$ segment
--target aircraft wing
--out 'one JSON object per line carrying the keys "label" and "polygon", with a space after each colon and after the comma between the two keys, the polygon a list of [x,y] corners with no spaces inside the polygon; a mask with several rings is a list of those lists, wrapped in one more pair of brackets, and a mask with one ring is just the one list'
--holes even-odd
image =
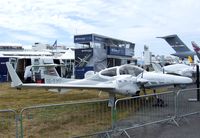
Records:
{"label": "aircraft wing", "polygon": [[57,83],[46,84],[40,83],[42,84],[38,83],[23,83],[20,79],[12,66],[9,62],[6,62],[6,65],[8,69],[8,71],[15,87],[33,87],[37,88],[35,87],[52,88],[68,88],[70,89],[75,88],[79,89],[83,88],[92,89],[113,89],[115,88],[114,83],[110,82],[93,82],[93,84],[92,84],[88,82],[84,84],[85,83],[79,84],[78,81],[73,81],[73,84],[61,83],[57,84]]}
{"label": "aircraft wing", "polygon": [[32,65],[32,67],[52,67],[63,66],[64,68],[64,65],[54,64],[44,64],[40,65]]}
{"label": "aircraft wing", "polygon": [[40,87],[47,88],[65,88],[74,89],[72,88],[77,89],[75,88],[80,89],[113,89],[115,88],[114,85],[110,84],[100,83],[102,84],[92,85],[87,85],[71,84],[48,84],[40,83],[42,84],[36,83],[29,83],[25,84],[23,83],[20,85],[18,86],[25,87],[38,87],[42,88]]}

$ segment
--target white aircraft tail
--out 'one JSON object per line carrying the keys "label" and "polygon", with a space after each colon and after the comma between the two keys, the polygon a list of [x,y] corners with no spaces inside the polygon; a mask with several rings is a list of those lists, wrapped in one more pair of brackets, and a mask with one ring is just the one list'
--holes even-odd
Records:
{"label": "white aircraft tail", "polygon": [[8,62],[6,62],[6,65],[9,73],[14,86],[14,87],[18,87],[22,85],[23,84],[19,77],[15,71],[12,65]]}
{"label": "white aircraft tail", "polygon": [[194,41],[190,42],[192,43],[193,48],[196,53],[197,56],[200,60],[200,48]]}
{"label": "white aircraft tail", "polygon": [[152,62],[152,66],[155,72],[163,72],[163,70],[160,64]]}

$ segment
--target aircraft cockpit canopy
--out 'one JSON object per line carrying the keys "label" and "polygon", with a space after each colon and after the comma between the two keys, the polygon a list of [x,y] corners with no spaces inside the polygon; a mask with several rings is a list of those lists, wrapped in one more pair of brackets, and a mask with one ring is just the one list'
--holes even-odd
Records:
{"label": "aircraft cockpit canopy", "polygon": [[138,67],[134,65],[126,64],[128,65],[121,66],[119,69],[119,74],[122,75],[128,75],[137,76],[143,72],[143,69]]}
{"label": "aircraft cockpit canopy", "polygon": [[134,65],[126,64],[128,65],[124,65],[118,68],[117,67],[108,69],[101,72],[101,75],[111,77],[119,75],[128,75],[137,76],[143,72],[143,69],[138,67]]}
{"label": "aircraft cockpit canopy", "polygon": [[44,73],[45,75],[58,76],[58,74],[55,68],[53,67],[46,67],[48,68],[44,69]]}
{"label": "aircraft cockpit canopy", "polygon": [[112,77],[117,75],[117,68],[112,68],[105,70],[101,72],[101,75],[105,76]]}

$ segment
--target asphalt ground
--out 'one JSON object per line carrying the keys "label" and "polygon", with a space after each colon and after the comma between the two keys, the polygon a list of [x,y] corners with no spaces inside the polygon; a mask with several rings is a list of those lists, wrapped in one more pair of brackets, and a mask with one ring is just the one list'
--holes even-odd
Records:
{"label": "asphalt ground", "polygon": [[[178,121],[179,127],[177,126],[172,122],[164,122],[150,125],[142,127],[131,129],[126,131],[131,138],[199,138],[200,136],[200,115],[198,114],[199,115],[195,114],[197,115],[192,115],[182,119]],[[114,136],[112,137],[117,138],[127,138],[127,135],[123,132],[124,133],[120,132]]]}
{"label": "asphalt ground", "polygon": [[[126,133],[131,137],[136,138],[200,138],[200,114],[193,114],[195,115],[191,115],[181,118],[177,118],[176,120],[179,126],[178,126],[171,120],[144,126],[142,127],[135,128],[126,130],[126,132],[119,132],[112,136],[112,137],[117,138],[127,138],[127,137]],[[196,98],[196,90],[187,90],[187,91],[180,93],[178,100],[178,110],[180,115],[189,113],[191,112],[200,111],[200,102],[190,102],[189,99],[192,98]],[[138,120],[138,115],[137,118],[131,118],[134,120],[128,119],[124,120],[120,122],[118,122],[120,126],[122,123],[123,125],[127,123],[127,126],[132,125],[135,120]],[[169,110],[173,110],[173,106],[168,105],[166,112],[169,112]],[[192,85],[187,88],[194,88],[197,86],[193,85]],[[163,114],[166,111],[162,110]]]}

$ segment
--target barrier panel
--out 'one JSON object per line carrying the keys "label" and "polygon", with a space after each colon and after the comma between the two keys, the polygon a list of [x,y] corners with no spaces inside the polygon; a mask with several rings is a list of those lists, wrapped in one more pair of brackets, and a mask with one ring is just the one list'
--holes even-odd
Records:
{"label": "barrier panel", "polygon": [[174,120],[175,106],[175,93],[172,91],[168,92],[167,92],[156,94],[152,94],[148,95],[129,98],[120,99],[116,101],[115,106],[116,117],[114,123],[115,129],[129,129],[151,124],[164,121],[172,120],[176,121]]}
{"label": "barrier panel", "polygon": [[16,138],[14,137],[18,138],[18,122],[17,117],[18,119],[16,112],[14,110],[10,109],[5,109],[7,110],[0,110],[0,137],[3,138],[5,137],[8,138],[6,137],[11,138]]}
{"label": "barrier panel", "polygon": [[191,88],[193,89],[188,89],[180,90],[177,92],[177,96],[175,97],[177,97],[176,108],[176,117],[182,117],[187,116],[193,114],[200,113],[200,101],[197,101],[197,90],[199,89],[195,88]]}
{"label": "barrier panel", "polygon": [[111,110],[109,106],[108,108],[108,100],[96,100],[98,101],[82,102],[76,103],[56,104],[40,106],[37,106],[25,108],[21,111],[21,137],[43,137],[41,138],[50,137],[75,137],[81,135],[85,135],[98,132],[101,131],[105,131],[109,129],[111,129]]}

